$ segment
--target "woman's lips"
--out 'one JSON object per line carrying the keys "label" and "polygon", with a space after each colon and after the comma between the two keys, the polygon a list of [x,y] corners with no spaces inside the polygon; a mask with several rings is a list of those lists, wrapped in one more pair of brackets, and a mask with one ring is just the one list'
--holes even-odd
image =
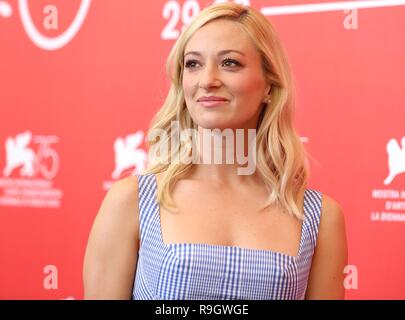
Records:
{"label": "woman's lips", "polygon": [[214,107],[222,105],[228,103],[228,100],[206,100],[204,101],[199,101],[199,105],[200,104],[205,107]]}

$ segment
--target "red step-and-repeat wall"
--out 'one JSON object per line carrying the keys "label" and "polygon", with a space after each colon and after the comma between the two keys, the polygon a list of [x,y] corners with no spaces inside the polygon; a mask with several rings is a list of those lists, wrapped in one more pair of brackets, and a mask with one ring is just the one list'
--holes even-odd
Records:
{"label": "red step-and-repeat wall", "polygon": [[[150,120],[162,104],[170,86],[165,73],[165,60],[180,32],[193,16],[213,2],[192,0],[117,1],[63,0],[0,0],[0,299],[83,299],[82,264],[91,225],[106,192],[114,181],[143,169],[146,158],[145,136]],[[404,101],[405,65],[405,1],[374,0],[345,2],[289,0],[237,1],[260,9],[273,23],[285,44],[294,72],[298,92],[296,125],[308,151],[312,155],[310,187],[320,190],[339,201],[345,215],[349,248],[349,263],[345,282],[347,299],[405,299],[405,249],[405,105]]]}

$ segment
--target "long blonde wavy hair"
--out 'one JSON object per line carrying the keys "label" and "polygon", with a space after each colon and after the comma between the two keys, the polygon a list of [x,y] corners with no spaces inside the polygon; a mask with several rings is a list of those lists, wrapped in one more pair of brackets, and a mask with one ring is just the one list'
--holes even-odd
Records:
{"label": "long blonde wavy hair", "polygon": [[206,24],[216,19],[225,19],[233,21],[239,25],[249,36],[262,58],[262,65],[266,79],[271,86],[270,103],[264,103],[257,126],[256,146],[256,168],[269,192],[269,196],[263,208],[276,204],[280,205],[284,210],[300,219],[305,218],[298,205],[305,191],[309,174],[309,168],[306,151],[293,125],[293,116],[295,104],[295,89],[290,66],[281,42],[269,20],[258,11],[248,6],[244,6],[233,3],[220,3],[206,8],[190,23],[180,36],[171,50],[166,63],[166,72],[171,81],[171,86],[165,101],[163,105],[152,120],[148,135],[155,130],[164,130],[169,138],[147,142],[149,149],[149,163],[143,174],[166,172],[159,185],[157,193],[157,199],[160,205],[167,207],[174,207],[171,195],[171,191],[176,182],[192,167],[192,163],[187,164],[170,161],[163,163],[153,158],[156,149],[165,143],[171,155],[183,152],[178,146],[176,150],[171,150],[172,121],[178,121],[180,130],[189,128],[196,129],[196,125],[193,121],[186,107],[182,86],[184,50],[187,43],[196,31]]}

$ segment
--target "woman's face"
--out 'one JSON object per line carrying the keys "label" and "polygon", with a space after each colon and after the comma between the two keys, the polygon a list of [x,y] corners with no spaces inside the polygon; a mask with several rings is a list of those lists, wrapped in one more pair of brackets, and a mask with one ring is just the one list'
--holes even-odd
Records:
{"label": "woman's face", "polygon": [[[260,55],[249,38],[236,23],[228,20],[214,20],[196,31],[187,44],[185,48],[183,65],[184,69],[182,84],[187,108],[194,122],[202,128],[218,128],[222,130],[226,128],[235,129],[239,128],[243,129],[256,128],[263,100],[270,89],[265,80],[262,68]],[[215,103],[198,101],[203,97],[210,97],[213,96],[225,99]]]}

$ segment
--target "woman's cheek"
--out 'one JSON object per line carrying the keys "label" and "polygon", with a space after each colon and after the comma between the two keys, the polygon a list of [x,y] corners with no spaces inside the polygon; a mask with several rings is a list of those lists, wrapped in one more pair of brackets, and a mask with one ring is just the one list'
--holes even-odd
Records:
{"label": "woman's cheek", "polygon": [[183,79],[183,85],[182,83],[183,89],[183,90],[185,97],[190,98],[193,96],[193,89],[195,86],[192,81],[192,80],[188,78],[184,78],[186,79]]}

